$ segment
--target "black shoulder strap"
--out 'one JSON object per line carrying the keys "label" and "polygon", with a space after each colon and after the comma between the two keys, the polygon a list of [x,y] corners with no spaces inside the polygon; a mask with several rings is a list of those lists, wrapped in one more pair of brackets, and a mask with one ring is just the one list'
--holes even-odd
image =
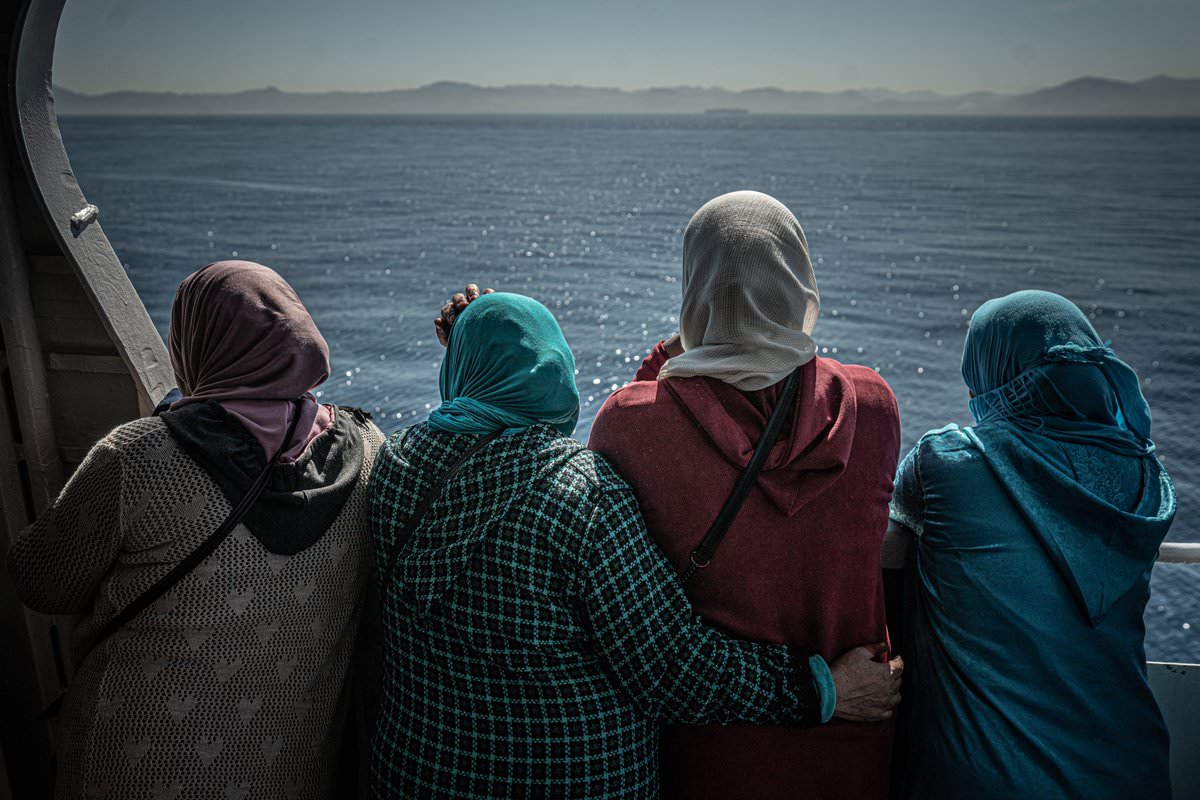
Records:
{"label": "black shoulder strap", "polygon": [[[243,496],[219,526],[195,549],[163,576],[131,602],[102,627],[89,650],[93,650],[123,627],[165,594],[184,577],[216,550],[219,545],[224,541],[262,494],[271,472],[292,440],[300,416],[298,406],[280,448],[269,461]],[[57,715],[65,696],[65,691],[41,712],[38,719],[48,719]]]}
{"label": "black shoulder strap", "polygon": [[160,598],[185,576],[214,552],[240,522],[259,498],[264,490],[272,469],[278,462],[293,436],[300,415],[297,411],[293,417],[281,446],[242,497],[219,526],[192,552],[127,606],[101,629],[96,644],[106,639],[117,631]]}
{"label": "black shoulder strap", "polygon": [[233,508],[218,528],[203,541],[198,547],[134,600],[102,628],[96,641],[97,645],[117,631],[160,598],[185,576],[208,557],[224,541],[262,494],[273,468],[279,461],[292,439],[300,416],[298,404],[281,446],[259,474],[238,503]]}
{"label": "black shoulder strap", "polygon": [[787,377],[782,394],[767,423],[750,461],[739,477],[729,497],[700,543],[690,554],[688,566],[679,578],[685,585],[695,574],[697,570],[706,568],[711,562],[720,543],[754,484],[761,468],[779,436],[794,407],[801,369],[800,366]]}
{"label": "black shoulder strap", "polygon": [[396,532],[395,538],[387,551],[381,575],[390,576],[396,556],[403,545],[417,528],[445,486],[461,469],[470,458],[504,433],[502,428],[482,437],[467,448],[424,494],[404,528]]}

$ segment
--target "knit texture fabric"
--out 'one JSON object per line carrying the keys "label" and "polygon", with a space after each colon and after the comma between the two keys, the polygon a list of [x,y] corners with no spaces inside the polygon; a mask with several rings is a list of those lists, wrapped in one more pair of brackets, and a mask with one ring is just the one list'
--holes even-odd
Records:
{"label": "knit texture fabric", "polygon": [[[658,793],[658,728],[661,722],[720,722],[740,719],[763,723],[814,721],[820,712],[806,661],[782,646],[733,641],[704,626],[695,617],[669,564],[648,538],[632,491],[604,460],[543,424],[496,440],[478,453],[448,482],[411,538],[401,544],[392,574],[383,576],[384,688],[372,758],[372,784],[375,797],[523,797],[652,798]],[[371,478],[370,514],[378,561],[388,552],[425,492],[476,438],[417,426],[388,439]]]}
{"label": "knit texture fabric", "polygon": [[[333,760],[339,746],[342,718],[339,704],[370,562],[366,512],[366,481],[383,436],[371,423],[357,421],[367,450],[356,487],[328,531],[309,547],[292,556],[270,553],[244,525],[238,525],[218,549],[157,602],[89,653],[74,678],[60,717],[57,798],[320,798],[329,796]],[[220,525],[232,508],[210,476],[178,445],[161,419],[150,417],[119,426],[94,447],[51,508],[20,536],[9,555],[9,569],[18,593],[30,607],[52,614],[83,613],[76,640],[82,654],[103,625],[192,551]]]}

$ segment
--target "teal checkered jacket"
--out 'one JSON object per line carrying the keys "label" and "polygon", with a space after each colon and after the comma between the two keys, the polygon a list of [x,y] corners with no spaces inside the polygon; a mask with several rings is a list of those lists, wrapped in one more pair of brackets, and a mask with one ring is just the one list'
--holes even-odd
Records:
{"label": "teal checkered jacket", "polygon": [[711,630],[696,618],[669,563],[648,537],[631,488],[602,458],[544,424],[493,440],[449,480],[411,535],[397,542],[421,499],[477,437],[435,431],[419,424],[392,436],[376,459],[368,500],[377,564],[397,552],[386,574],[380,574],[384,636],[383,695],[372,745],[371,782],[375,797],[533,797],[652,798],[658,795],[658,727],[661,722],[706,723],[742,720],[760,723],[815,723],[820,704],[804,657],[783,646],[736,641]]}

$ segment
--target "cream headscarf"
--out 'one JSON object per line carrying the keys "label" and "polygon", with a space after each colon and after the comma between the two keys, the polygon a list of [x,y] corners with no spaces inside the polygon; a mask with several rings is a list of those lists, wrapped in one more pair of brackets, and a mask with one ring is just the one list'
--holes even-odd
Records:
{"label": "cream headscarf", "polygon": [[771,386],[816,356],[816,346],[811,336],[819,311],[819,297],[804,232],[794,215],[773,197],[752,190],[721,195],[702,206],[690,221],[684,236],[682,301],[680,332],[684,353],[669,360],[659,374],[660,379],[672,377],[710,376],[749,392]]}

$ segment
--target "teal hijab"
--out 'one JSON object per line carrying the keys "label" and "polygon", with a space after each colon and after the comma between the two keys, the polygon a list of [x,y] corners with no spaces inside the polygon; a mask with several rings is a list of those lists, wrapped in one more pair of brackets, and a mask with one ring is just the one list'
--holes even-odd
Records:
{"label": "teal hijab", "polygon": [[1005,421],[1026,431],[1061,441],[1095,445],[1115,453],[1132,456],[1147,456],[1155,450],[1150,437],[1150,410],[1140,390],[1137,374],[1104,343],[1081,310],[1061,295],[1043,291],[1022,291],[985,302],[972,317],[964,346],[962,374],[971,393],[970,408],[977,422]]}
{"label": "teal hijab", "polygon": [[[973,396],[969,406],[978,425],[968,433],[1038,536],[1090,622],[1097,625],[1108,608],[1148,572],[1175,513],[1175,494],[1167,473],[1155,456],[1150,433],[1150,413],[1136,374],[1100,337],[1081,310],[1061,295],[1040,291],[1022,291],[984,303],[972,317],[964,345],[962,375]],[[1114,487],[1114,476],[1122,476],[1120,486]]]}
{"label": "teal hijab", "polygon": [[515,431],[541,423],[550,424],[565,436],[574,432],[579,412],[579,397],[575,382],[575,361],[556,320],[546,307],[532,298],[512,293],[492,293],[473,301],[454,323],[439,379],[442,404],[430,415],[428,425],[436,430],[465,434],[486,434],[498,430]]}

